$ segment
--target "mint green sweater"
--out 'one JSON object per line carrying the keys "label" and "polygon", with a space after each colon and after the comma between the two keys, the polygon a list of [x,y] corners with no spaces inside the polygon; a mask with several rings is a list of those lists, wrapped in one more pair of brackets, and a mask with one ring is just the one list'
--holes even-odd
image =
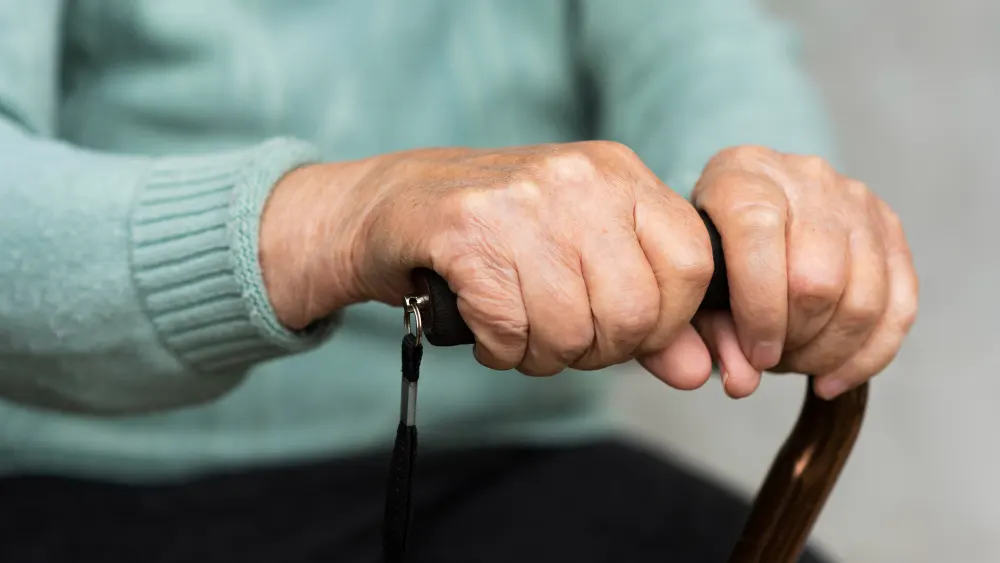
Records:
{"label": "mint green sweater", "polygon": [[[574,13],[569,1],[509,0],[268,0],[219,2],[200,0],[0,0],[0,441],[0,473],[53,473],[121,480],[173,479],[234,468],[352,454],[390,446],[398,414],[400,310],[376,304],[350,307],[338,321],[309,334],[292,334],[277,323],[262,286],[257,254],[258,216],[272,186],[285,172],[306,162],[351,159],[407,148],[450,145],[490,147],[576,140],[589,135],[626,142],[675,189],[687,193],[709,156],[725,146],[754,142],[787,151],[828,154],[824,120],[809,86],[796,68],[789,36],[748,0],[580,0]],[[610,373],[568,373],[542,380],[479,368],[468,349],[429,349],[426,353],[419,412],[423,448],[449,448],[468,444],[583,440],[611,430],[603,406]]]}

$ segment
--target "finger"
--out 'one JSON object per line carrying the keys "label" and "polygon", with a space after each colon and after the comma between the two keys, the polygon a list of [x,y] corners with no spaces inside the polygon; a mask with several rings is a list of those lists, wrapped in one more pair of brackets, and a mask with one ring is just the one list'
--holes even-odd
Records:
{"label": "finger", "polygon": [[729,170],[716,173],[706,172],[695,193],[695,204],[711,217],[721,236],[731,292],[731,307],[740,344],[745,356],[758,371],[774,368],[781,357],[786,334],[788,318],[786,252],[786,232],[788,204],[782,189],[767,177]]}
{"label": "finger", "polygon": [[816,393],[822,397],[831,399],[865,381],[884,370],[896,356],[916,317],[919,297],[918,279],[907,243],[897,218],[893,215],[886,222],[888,245],[887,253],[888,287],[888,305],[873,333],[861,349],[845,363],[832,372],[816,379],[815,386]]}
{"label": "finger", "polygon": [[788,324],[785,346],[785,350],[795,350],[813,340],[830,321],[846,287],[850,270],[849,233],[843,222],[817,208],[814,213],[808,213],[815,220],[790,220],[788,227]]}
{"label": "finger", "polygon": [[535,243],[521,247],[526,249],[518,260],[522,294],[529,326],[526,354],[517,369],[526,375],[545,376],[557,374],[584,355],[592,345],[594,338],[594,326],[588,294],[581,268],[581,259],[573,246],[565,243]]}
{"label": "finger", "polygon": [[710,242],[702,221],[693,206],[661,183],[657,192],[647,195],[637,203],[635,211],[636,224],[635,232],[656,281],[659,292],[659,308],[655,327],[636,349],[636,355],[648,355],[663,350],[690,322],[705,295],[714,267]]}
{"label": "finger", "polygon": [[703,312],[695,317],[694,324],[712,355],[718,362],[724,390],[732,398],[742,398],[748,396],[756,390],[761,380],[761,373],[747,359],[742,351],[733,320],[730,314],[722,312]]}
{"label": "finger", "polygon": [[712,365],[708,349],[695,329],[689,324],[682,328],[666,348],[654,353],[638,358],[638,362],[649,372],[672,387],[681,390],[693,390],[702,386],[710,378]]}
{"label": "finger", "polygon": [[847,286],[829,322],[812,341],[786,355],[782,362],[796,371],[822,377],[837,368],[858,351],[872,333],[887,307],[886,251],[880,230],[856,227],[851,231],[849,244],[850,260]]}
{"label": "finger", "polygon": [[[506,370],[515,368],[522,360],[526,352],[528,339],[528,320],[524,305],[517,267],[501,252],[493,252],[459,264],[453,264],[451,269],[442,273],[450,280],[455,280],[460,285],[452,285],[451,289],[456,293],[459,314],[476,337],[473,356],[483,365],[491,369]],[[468,283],[473,280],[477,283]]]}
{"label": "finger", "polygon": [[603,231],[591,228],[582,236],[581,249],[583,278],[588,292],[595,334],[593,346],[580,360],[572,364],[574,368],[584,370],[599,369],[631,360],[633,352],[646,336],[655,328],[658,317],[660,296],[657,281],[637,239],[632,224],[626,224]]}

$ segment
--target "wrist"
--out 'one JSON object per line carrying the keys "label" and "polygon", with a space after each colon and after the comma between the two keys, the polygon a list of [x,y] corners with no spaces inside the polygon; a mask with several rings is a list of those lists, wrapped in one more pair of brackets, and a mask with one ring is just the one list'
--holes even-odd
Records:
{"label": "wrist", "polygon": [[268,297],[279,321],[291,330],[300,330],[346,306],[363,300],[358,283],[357,245],[362,242],[360,234],[365,206],[356,187],[371,165],[369,160],[308,165],[290,171],[275,186],[266,203],[261,220],[259,260]]}

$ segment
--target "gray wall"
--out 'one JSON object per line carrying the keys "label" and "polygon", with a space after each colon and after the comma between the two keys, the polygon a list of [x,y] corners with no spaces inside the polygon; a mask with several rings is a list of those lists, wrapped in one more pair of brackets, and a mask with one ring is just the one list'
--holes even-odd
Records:
{"label": "gray wall", "polygon": [[[866,181],[898,210],[906,225],[922,281],[921,314],[912,336],[896,363],[875,381],[868,417],[859,444],[815,531],[821,542],[844,561],[867,563],[1000,563],[1000,360],[1000,292],[991,289],[1000,279],[1000,169],[993,164],[1000,151],[1000,3],[987,0],[769,0],[775,11],[797,23],[805,36],[811,68],[825,91],[840,130],[848,171]],[[725,399],[716,380],[691,395],[673,392],[637,373],[623,385],[619,396],[625,415],[640,436],[684,455],[746,491],[753,490],[797,413],[802,389],[801,378],[771,377],[756,396],[741,402]]]}

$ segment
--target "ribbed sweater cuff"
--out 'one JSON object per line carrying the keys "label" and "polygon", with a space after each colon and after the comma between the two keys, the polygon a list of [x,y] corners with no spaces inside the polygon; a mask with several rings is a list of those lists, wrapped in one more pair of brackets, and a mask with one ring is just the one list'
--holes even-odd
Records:
{"label": "ribbed sweater cuff", "polygon": [[278,321],[266,295],[259,262],[259,225],[264,204],[273,186],[290,170],[318,159],[313,147],[291,139],[275,139],[250,149],[208,156],[155,159],[150,179],[138,197],[131,221],[132,263],[134,281],[147,312],[164,346],[192,369],[204,373],[232,372],[280,355],[305,350],[319,343],[330,331],[332,320],[300,333],[287,330]]}

